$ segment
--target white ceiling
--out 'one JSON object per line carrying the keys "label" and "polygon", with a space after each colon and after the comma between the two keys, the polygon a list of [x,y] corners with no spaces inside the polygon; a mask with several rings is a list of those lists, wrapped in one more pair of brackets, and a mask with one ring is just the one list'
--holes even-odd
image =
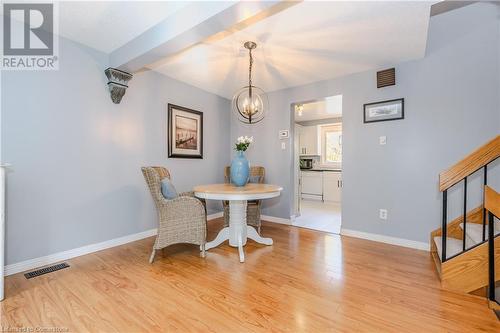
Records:
{"label": "white ceiling", "polygon": [[230,98],[238,88],[246,84],[248,69],[248,56],[242,45],[245,40],[252,40],[258,42],[258,47],[255,51],[254,84],[268,91],[291,87],[372,69],[377,69],[424,56],[427,36],[430,8],[433,2],[354,2],[303,2],[221,39],[203,43],[162,61],[161,65],[152,68],[166,75],[188,83],[224,97]]}
{"label": "white ceiling", "polygon": [[126,43],[173,14],[188,4],[187,2],[147,1],[95,1],[91,2],[65,1],[59,3],[59,34],[65,37],[106,53],[109,53]]}
{"label": "white ceiling", "polygon": [[299,122],[325,119],[342,117],[342,95],[338,95],[330,97],[323,100],[306,103],[302,104],[302,114],[299,113],[297,107],[295,110],[295,121]]}
{"label": "white ceiling", "polygon": [[[224,97],[231,98],[234,92],[247,83],[248,67],[248,53],[241,47],[246,39],[258,42],[258,47],[255,51],[254,83],[268,92],[368,70],[378,69],[424,56],[426,44],[430,7],[435,1],[398,1],[394,2],[368,1],[333,1],[327,2],[305,1],[278,12],[274,15],[246,24],[235,26],[187,49],[148,66],[151,69]],[[59,31],[61,35],[109,54],[165,19],[171,19],[175,23],[176,15],[188,5],[197,6],[192,2],[140,1],[110,1],[106,2],[60,2]]]}

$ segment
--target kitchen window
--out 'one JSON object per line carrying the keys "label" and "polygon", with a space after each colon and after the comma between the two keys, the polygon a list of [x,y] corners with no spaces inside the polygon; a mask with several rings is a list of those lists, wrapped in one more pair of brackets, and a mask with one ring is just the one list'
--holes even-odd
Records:
{"label": "kitchen window", "polygon": [[334,124],[321,126],[321,160],[321,164],[326,167],[337,168],[341,168],[342,158],[342,126],[339,122],[339,124]]}

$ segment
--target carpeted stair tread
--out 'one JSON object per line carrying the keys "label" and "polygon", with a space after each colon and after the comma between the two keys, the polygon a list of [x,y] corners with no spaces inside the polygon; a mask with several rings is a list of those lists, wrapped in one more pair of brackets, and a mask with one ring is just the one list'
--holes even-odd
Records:
{"label": "carpeted stair tread", "polygon": [[[447,258],[449,258],[461,252],[462,252],[462,240],[454,238],[448,237],[447,238],[447,243],[446,245],[447,249],[446,254]],[[441,236],[434,237],[434,239],[436,245],[437,251],[440,259],[442,260],[442,243]],[[467,240],[466,244],[469,248],[471,245],[471,240]]]}
{"label": "carpeted stair tread", "polygon": [[[476,244],[482,242],[483,228],[482,224],[474,223],[467,223],[466,226],[466,233],[469,238]],[[500,221],[495,221],[494,226],[494,231],[495,235],[499,234],[500,232]],[[488,238],[488,225],[486,225],[485,235],[486,237],[486,241]],[[463,223],[461,223],[459,227],[463,229]]]}

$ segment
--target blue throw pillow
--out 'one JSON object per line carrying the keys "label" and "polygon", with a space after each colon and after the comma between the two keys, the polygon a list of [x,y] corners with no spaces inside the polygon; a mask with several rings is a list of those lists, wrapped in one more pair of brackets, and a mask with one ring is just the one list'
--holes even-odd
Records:
{"label": "blue throw pillow", "polygon": [[174,186],[170,180],[171,179],[166,178],[161,181],[161,191],[164,197],[169,200],[174,199],[178,197],[178,194]]}

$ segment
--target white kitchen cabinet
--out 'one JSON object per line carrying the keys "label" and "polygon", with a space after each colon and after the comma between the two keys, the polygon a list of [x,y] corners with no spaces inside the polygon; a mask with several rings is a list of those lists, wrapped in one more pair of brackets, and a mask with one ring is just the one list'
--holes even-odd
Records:
{"label": "white kitchen cabinet", "polygon": [[323,196],[323,172],[309,171],[301,171],[301,194],[306,195]]}
{"label": "white kitchen cabinet", "polygon": [[320,155],[320,148],[318,130],[318,126],[302,126],[300,129],[300,134],[299,139],[300,145],[300,149],[299,151],[300,155]]}
{"label": "white kitchen cabinet", "polygon": [[323,195],[324,201],[339,202],[341,201],[342,181],[342,175],[340,172],[336,172],[324,171],[323,174]]}

